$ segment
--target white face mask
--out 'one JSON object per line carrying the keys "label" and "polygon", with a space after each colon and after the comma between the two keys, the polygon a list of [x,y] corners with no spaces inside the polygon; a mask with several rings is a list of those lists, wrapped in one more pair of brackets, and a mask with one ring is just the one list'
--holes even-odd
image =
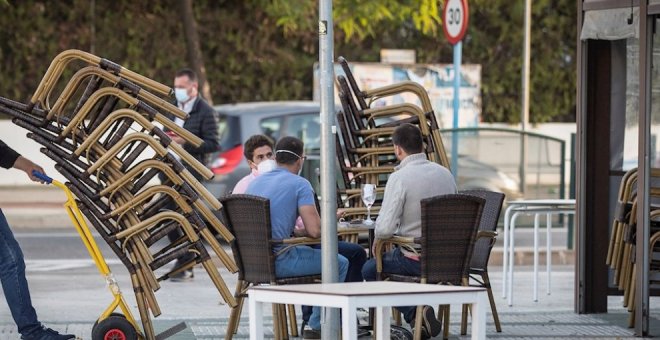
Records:
{"label": "white face mask", "polygon": [[266,159],[261,162],[257,165],[257,168],[258,174],[263,174],[269,172],[273,170],[277,167],[277,164],[275,160],[270,159]]}
{"label": "white face mask", "polygon": [[175,88],[175,96],[177,100],[179,103],[183,103],[189,100],[190,97],[189,96],[187,92],[187,89],[183,88]]}

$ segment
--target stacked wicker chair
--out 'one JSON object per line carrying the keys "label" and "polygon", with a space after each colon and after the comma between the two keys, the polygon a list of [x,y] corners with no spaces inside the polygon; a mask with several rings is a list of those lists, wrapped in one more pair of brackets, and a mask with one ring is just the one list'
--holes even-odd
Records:
{"label": "stacked wicker chair", "polygon": [[[170,103],[172,89],[126,69],[112,62],[81,51],[70,50],[62,53],[54,59],[29,103],[25,104],[0,98],[0,112],[13,116],[13,122],[29,131],[28,136],[44,147],[40,150],[55,161],[57,170],[68,180],[67,186],[76,197],[82,212],[127,268],[130,275],[143,328],[143,338],[156,339],[151,319],[162,314],[155,295],[162,281],[197,264],[201,264],[227,304],[232,307],[236,306],[236,300],[225,284],[210,256],[214,252],[225,268],[234,273],[238,270],[233,258],[226,254],[214,234],[231,243],[233,236],[215,215],[221,204],[195,178],[210,178],[214,175],[176,143],[154,123],[158,123],[173,131],[193,145],[200,146],[202,141],[173,122],[169,117],[174,116],[185,119],[187,115]],[[174,269],[165,269],[164,265],[186,253],[195,253],[195,259]],[[174,229],[181,229],[183,236],[171,244],[165,236]],[[148,185],[157,175],[166,180],[161,185]],[[70,73],[77,65],[74,75],[67,80],[63,75]],[[160,239],[166,242],[165,247],[154,246]]]}
{"label": "stacked wicker chair", "polygon": [[[428,97],[426,90],[415,82],[404,82],[366,91],[361,90],[353,76],[349,64],[342,56],[338,58],[344,73],[336,78],[338,93],[343,109],[336,116],[339,132],[336,139],[337,158],[344,186],[337,184],[339,207],[350,207],[345,210],[349,216],[363,217],[367,211],[361,201],[361,184],[376,184],[381,199],[387,177],[393,172],[396,161],[394,157],[391,135],[395,127],[403,123],[413,123],[421,129],[425,144],[425,152],[428,158],[444,166],[450,167],[439,131],[439,127]],[[406,103],[375,107],[370,106],[377,99],[395,95],[404,92],[411,92],[417,96],[421,105]],[[380,206],[380,200],[374,204],[372,211],[377,214]]]}
{"label": "stacked wicker chair", "polygon": [[[637,194],[636,190],[638,173],[635,167],[624,174],[620,185],[606,262],[613,271],[613,283],[618,289],[623,291],[623,305],[630,311],[629,326],[633,328],[635,317],[636,272],[640,270],[636,261],[637,217]],[[649,249],[650,253],[649,282],[652,288],[660,288],[660,236],[660,211],[656,205],[660,198],[660,169],[655,168],[650,171],[651,186],[649,196],[651,200],[650,223],[650,232]]]}

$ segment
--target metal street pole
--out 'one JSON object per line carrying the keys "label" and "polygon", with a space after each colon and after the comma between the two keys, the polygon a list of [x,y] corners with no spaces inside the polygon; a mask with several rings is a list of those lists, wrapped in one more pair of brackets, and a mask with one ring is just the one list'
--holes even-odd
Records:
{"label": "metal street pole", "polygon": [[524,34],[523,55],[522,80],[522,101],[521,124],[521,128],[523,133],[521,136],[521,143],[520,166],[519,172],[520,178],[520,190],[524,195],[526,192],[526,178],[527,156],[527,136],[525,134],[529,120],[529,98],[530,68],[531,32],[531,0],[525,0]]}
{"label": "metal street pole", "polygon": [[[320,0],[319,5],[319,53],[321,117],[321,190],[322,254],[322,283],[332,283],[338,281],[337,249],[336,197],[335,178],[335,152],[334,135],[336,131],[334,124],[335,105],[334,101],[333,36],[332,0]],[[340,338],[339,327],[339,310],[327,308],[321,316],[322,328],[322,339],[328,340]]]}

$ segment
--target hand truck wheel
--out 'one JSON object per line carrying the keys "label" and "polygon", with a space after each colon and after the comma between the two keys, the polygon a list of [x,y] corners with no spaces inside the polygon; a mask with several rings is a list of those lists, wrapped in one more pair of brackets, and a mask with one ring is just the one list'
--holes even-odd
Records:
{"label": "hand truck wheel", "polygon": [[96,324],[92,330],[92,340],[137,340],[137,332],[131,323],[121,314],[113,313],[112,315]]}
{"label": "hand truck wheel", "polygon": [[[123,314],[115,312],[114,312],[110,314],[109,317],[111,316],[115,316],[125,318],[125,316]],[[92,329],[96,328],[97,324],[98,326],[99,320],[97,319],[94,324],[92,328]]]}

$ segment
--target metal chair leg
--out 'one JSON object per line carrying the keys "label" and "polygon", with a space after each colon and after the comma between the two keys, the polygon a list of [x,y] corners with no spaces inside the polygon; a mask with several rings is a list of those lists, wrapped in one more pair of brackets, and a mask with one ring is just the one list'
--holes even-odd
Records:
{"label": "metal chair leg", "polygon": [[470,305],[464,304],[462,306],[462,313],[460,330],[460,334],[462,335],[466,335],[467,333],[468,311],[469,312],[470,311],[469,306]]}
{"label": "metal chair leg", "polygon": [[296,316],[295,307],[294,305],[287,305],[288,318],[289,324],[290,336],[294,337],[298,337],[299,336],[298,332]]}
{"label": "metal chair leg", "polygon": [[422,333],[421,328],[422,330],[423,310],[424,306],[417,306],[416,311],[415,322],[415,326],[414,339],[417,340],[421,340]]}
{"label": "metal chair leg", "polygon": [[502,331],[501,326],[494,298],[492,291],[491,285],[489,279],[488,273],[486,271],[482,273],[482,277],[484,284],[484,285],[487,289],[487,293],[488,295],[492,313],[497,333],[501,333]]}

